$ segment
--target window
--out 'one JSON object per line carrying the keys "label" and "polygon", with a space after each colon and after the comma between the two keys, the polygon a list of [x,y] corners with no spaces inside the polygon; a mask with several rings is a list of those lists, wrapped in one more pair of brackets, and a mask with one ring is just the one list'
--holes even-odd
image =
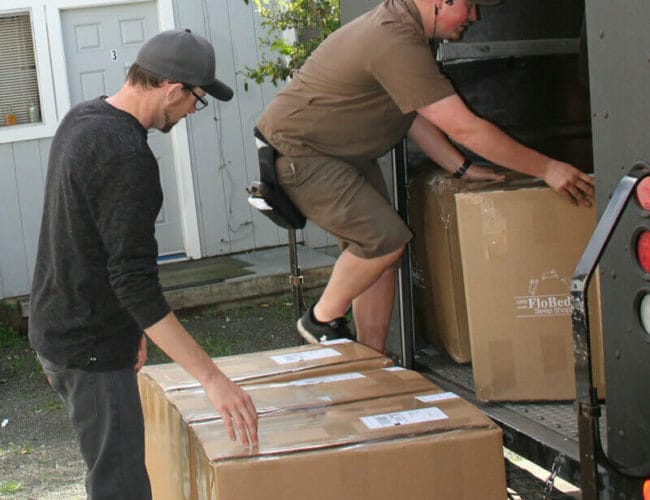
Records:
{"label": "window", "polygon": [[29,13],[15,13],[10,15],[0,16],[0,127],[9,127],[17,124],[41,123],[40,100],[31,21]]}

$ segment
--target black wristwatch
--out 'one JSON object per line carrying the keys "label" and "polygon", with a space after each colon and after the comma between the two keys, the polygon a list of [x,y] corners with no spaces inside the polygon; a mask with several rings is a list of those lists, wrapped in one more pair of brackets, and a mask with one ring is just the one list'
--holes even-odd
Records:
{"label": "black wristwatch", "polygon": [[459,167],[457,171],[453,173],[453,177],[461,179],[466,173],[470,166],[471,166],[472,162],[469,158],[465,158],[463,164]]}

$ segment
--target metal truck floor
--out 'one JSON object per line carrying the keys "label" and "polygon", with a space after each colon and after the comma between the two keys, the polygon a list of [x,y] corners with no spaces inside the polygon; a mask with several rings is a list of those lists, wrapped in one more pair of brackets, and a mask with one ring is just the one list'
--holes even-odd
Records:
{"label": "metal truck floor", "polygon": [[[580,485],[579,457],[579,448],[576,418],[573,401],[545,402],[496,402],[488,403],[477,400],[475,396],[471,364],[459,364],[430,347],[417,350],[415,360],[415,368],[441,388],[454,392],[470,402],[483,411],[502,427],[504,435],[504,446],[549,471],[560,467],[558,475],[573,484]],[[602,435],[604,436],[605,408],[600,422]]]}

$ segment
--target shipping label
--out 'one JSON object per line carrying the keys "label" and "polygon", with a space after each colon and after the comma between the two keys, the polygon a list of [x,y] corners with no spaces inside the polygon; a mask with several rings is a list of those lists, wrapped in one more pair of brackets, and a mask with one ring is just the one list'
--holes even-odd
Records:
{"label": "shipping label", "polygon": [[454,399],[458,399],[459,397],[458,395],[452,392],[445,392],[443,393],[433,394],[429,395],[417,396],[416,399],[422,402],[428,403],[447,400]]}
{"label": "shipping label", "polygon": [[365,426],[370,429],[377,429],[396,426],[413,424],[446,419],[449,417],[437,407],[431,407],[414,410],[410,410],[363,417],[359,418]]}
{"label": "shipping label", "polygon": [[356,372],[350,372],[328,376],[310,378],[298,380],[291,383],[291,385],[296,386],[302,386],[337,382],[361,379],[366,378],[363,374]]}
{"label": "shipping label", "polygon": [[350,343],[354,342],[350,339],[344,338],[338,338],[340,339],[336,339],[328,340],[320,342],[321,345],[333,345]]}
{"label": "shipping label", "polygon": [[326,349],[321,349],[302,352],[279,355],[275,355],[270,357],[274,362],[281,365],[321,359],[332,357],[341,356],[342,354],[334,349],[330,348],[324,348]]}

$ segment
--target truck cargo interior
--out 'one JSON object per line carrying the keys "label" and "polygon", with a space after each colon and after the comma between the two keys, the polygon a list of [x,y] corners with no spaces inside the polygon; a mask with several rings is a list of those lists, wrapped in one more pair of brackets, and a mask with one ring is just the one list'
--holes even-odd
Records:
{"label": "truck cargo interior", "polygon": [[[587,81],[585,48],[583,39],[584,5],[579,1],[552,3],[527,0],[479,8],[480,20],[468,28],[459,42],[440,42],[436,48],[437,58],[445,73],[472,110],[496,124],[518,140],[548,155],[568,162],[587,172],[593,172],[589,90]],[[507,446],[549,469],[559,469],[561,475],[575,484],[580,484],[576,418],[570,394],[565,391],[555,401],[552,394],[546,394],[545,401],[483,401],[477,396],[470,352],[467,315],[471,315],[470,307],[463,303],[466,290],[447,291],[431,289],[431,273],[452,272],[446,286],[457,286],[463,272],[457,233],[447,244],[447,253],[433,271],[426,262],[432,248],[454,229],[448,218],[457,216],[454,198],[467,187],[449,180],[436,180],[430,161],[419,152],[414,144],[405,145],[409,192],[405,195],[411,208],[409,222],[415,224],[416,240],[412,246],[411,266],[415,366],[438,384],[459,393],[482,408],[505,429],[504,439]],[[554,327],[565,330],[553,333],[564,337],[566,379],[573,377],[571,325],[568,313]],[[464,352],[452,352],[439,329],[460,329],[458,342],[466,344]],[[443,315],[445,307],[458,307],[457,317],[438,325],[428,316]],[[593,228],[596,214],[591,214],[590,229],[577,242],[571,257],[577,260]],[[558,223],[544,208],[549,199],[539,199],[539,225]],[[441,217],[440,234],[431,235],[425,231],[435,230],[430,220],[422,221],[422,213],[431,210],[430,218]],[[424,181],[435,193],[428,197],[414,192],[414,186],[421,186]],[[482,294],[495,294],[494,283],[481,283],[474,281],[471,286],[483,286]],[[501,191],[510,196],[517,194],[506,186],[495,186],[492,195],[498,197]],[[575,260],[564,264],[563,279],[570,278]],[[456,302],[455,306],[434,300],[430,293],[447,296],[440,300]],[[523,202],[530,198],[530,191],[540,191],[540,186],[531,186],[523,194]],[[514,361],[506,359],[503,349],[495,361],[503,365]],[[526,329],[539,318],[518,321]],[[468,228],[470,235],[482,231],[479,223],[478,227]],[[534,233],[509,236],[532,239]],[[440,203],[445,194],[449,199],[447,208]],[[528,332],[503,332],[507,337]],[[511,266],[519,262],[516,256],[506,265]],[[402,348],[392,336],[396,351]],[[479,164],[489,164],[474,155]],[[520,295],[526,295],[527,280]],[[503,375],[509,378],[516,376],[513,372]],[[428,238],[417,234],[420,228]],[[565,298],[569,292],[565,282]]]}
{"label": "truck cargo interior", "polygon": [[[648,334],[637,323],[626,331],[642,331],[629,341],[617,339],[622,318],[636,315],[622,313],[621,294],[610,282],[617,279],[617,265],[629,267],[629,235],[603,258],[609,274],[595,272],[589,288],[590,366],[595,389],[589,395],[601,403],[588,409],[577,402],[574,339],[570,302],[571,278],[596,227],[623,176],[648,152],[628,138],[639,122],[616,106],[625,106],[612,80],[622,68],[639,70],[639,60],[647,66],[647,58],[638,52],[628,33],[611,36],[625,24],[605,29],[611,10],[580,1],[547,2],[535,0],[506,1],[494,6],[479,8],[479,21],[466,30],[460,42],[441,42],[434,48],[439,63],[469,107],[527,145],[596,176],[596,207],[579,212],[542,184],[510,174],[508,182],[496,185],[468,185],[450,178],[407,141],[393,154],[396,206],[407,215],[416,235],[401,270],[400,291],[388,347],[442,388],[456,392],[479,407],[502,427],[507,447],[576,485],[594,480],[583,493],[585,499],[598,492],[598,498],[641,498],[641,480],[648,471],[648,426],[621,409],[622,404],[648,414],[642,395],[628,389],[635,377],[648,372],[639,353],[628,363],[621,362],[621,350],[648,352]],[[604,450],[588,450],[580,440],[577,414],[584,412],[599,428],[591,430]],[[633,477],[605,467],[608,446],[626,464],[644,464]],[[632,90],[630,100],[647,107],[648,97]],[[592,463],[593,478],[583,478],[585,463],[595,459],[589,454],[601,456]],[[636,271],[630,288],[647,286]],[[615,126],[608,121],[614,108],[619,116]],[[597,34],[598,43],[588,44],[587,34]],[[638,221],[625,224],[631,235],[635,230]],[[632,7],[619,20],[633,18]],[[405,178],[400,178],[400,165],[406,168]],[[475,156],[476,163],[490,164]],[[632,427],[635,441],[628,439]],[[610,146],[621,140],[621,148]]]}

